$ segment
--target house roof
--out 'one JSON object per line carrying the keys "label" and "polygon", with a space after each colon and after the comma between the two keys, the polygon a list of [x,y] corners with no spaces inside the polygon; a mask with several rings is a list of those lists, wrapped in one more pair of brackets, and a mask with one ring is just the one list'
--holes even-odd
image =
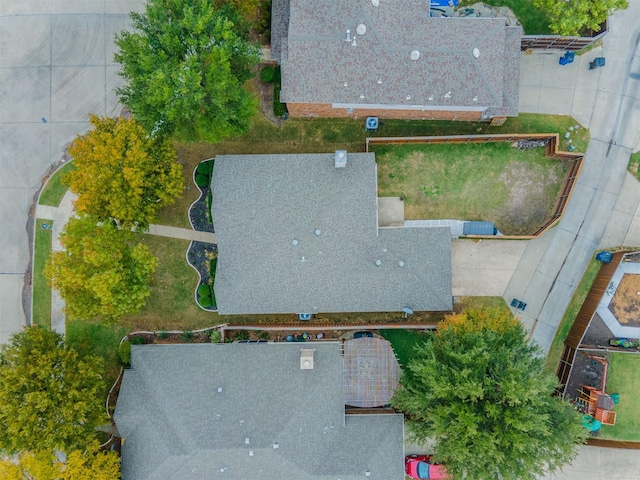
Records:
{"label": "house roof", "polygon": [[349,153],[346,168],[335,168],[333,154],[216,156],[212,185],[212,214],[218,242],[218,257],[214,288],[220,314],[400,311],[404,308],[423,311],[449,311],[452,305],[451,286],[450,235],[447,227],[417,227],[377,228],[377,175],[374,153]]}
{"label": "house roof", "polygon": [[403,457],[403,415],[344,415],[341,344],[327,343],[304,344],[314,348],[314,369],[305,371],[300,368],[300,344],[241,344],[133,345],[131,353],[131,370],[125,370],[114,418],[122,439],[122,471],[124,480],[183,480],[216,479],[243,480],[254,478],[264,480],[294,479],[298,480],[363,479],[368,469],[372,478],[404,480]]}
{"label": "house roof", "polygon": [[[282,101],[293,103],[322,103],[347,108],[395,108],[400,109],[482,111],[486,115],[518,115],[518,87],[521,27],[507,27],[503,18],[429,18],[429,3],[412,0],[273,0],[273,16],[276,20],[272,36],[272,57],[278,59],[282,66]],[[347,29],[356,41],[345,41]]]}

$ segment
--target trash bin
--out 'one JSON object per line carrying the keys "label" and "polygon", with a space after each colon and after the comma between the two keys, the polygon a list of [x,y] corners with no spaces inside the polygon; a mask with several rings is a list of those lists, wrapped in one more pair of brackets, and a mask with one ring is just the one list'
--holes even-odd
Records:
{"label": "trash bin", "polygon": [[560,57],[559,62],[560,65],[564,65],[568,64],[573,63],[575,56],[575,52],[570,51],[566,51],[563,56]]}
{"label": "trash bin", "polygon": [[596,57],[593,61],[589,62],[589,70],[592,70],[601,67],[605,66],[605,58],[603,57]]}

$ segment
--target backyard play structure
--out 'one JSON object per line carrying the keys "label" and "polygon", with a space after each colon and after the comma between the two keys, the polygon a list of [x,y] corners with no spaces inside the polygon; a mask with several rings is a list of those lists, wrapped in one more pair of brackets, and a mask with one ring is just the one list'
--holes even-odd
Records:
{"label": "backyard play structure", "polygon": [[607,375],[608,363],[606,358],[592,355],[586,355],[591,359],[593,364],[599,363],[603,365],[604,371],[600,383],[589,385],[582,385],[578,392],[579,396],[575,400],[575,404],[584,414],[589,416],[604,425],[615,425],[616,421],[616,414],[612,409],[618,400],[618,394],[609,394],[605,392]]}

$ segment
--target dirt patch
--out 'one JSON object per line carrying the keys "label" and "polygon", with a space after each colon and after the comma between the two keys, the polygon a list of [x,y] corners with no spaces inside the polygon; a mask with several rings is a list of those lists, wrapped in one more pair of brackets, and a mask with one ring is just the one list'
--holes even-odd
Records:
{"label": "dirt patch", "polygon": [[624,274],[609,305],[609,309],[620,323],[624,325],[636,327],[640,326],[640,275],[634,274]]}
{"label": "dirt patch", "polygon": [[555,200],[555,196],[550,196],[548,190],[559,183],[558,173],[553,169],[545,169],[539,165],[531,165],[527,163],[512,160],[507,166],[499,178],[508,189],[509,194],[501,212],[502,222],[497,221],[498,228],[503,228],[510,234],[516,233],[525,235],[532,225],[541,224],[545,222],[552,210]]}

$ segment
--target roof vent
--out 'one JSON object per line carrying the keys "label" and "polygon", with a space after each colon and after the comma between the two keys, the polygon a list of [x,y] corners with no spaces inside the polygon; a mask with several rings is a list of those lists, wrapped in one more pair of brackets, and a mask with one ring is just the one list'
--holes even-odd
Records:
{"label": "roof vent", "polygon": [[367,29],[366,25],[361,23],[362,24],[358,24],[356,28],[356,33],[361,36],[365,35],[367,31]]}
{"label": "roof vent", "polygon": [[379,0],[371,0],[371,2],[374,7],[378,7],[379,5]]}
{"label": "roof vent", "polygon": [[346,167],[347,159],[347,151],[345,150],[337,150],[336,149],[334,158],[335,164],[335,168],[344,168]]}
{"label": "roof vent", "polygon": [[398,265],[399,267],[403,267],[405,266],[405,262],[401,260],[399,262],[398,260]]}
{"label": "roof vent", "polygon": [[473,48],[472,53],[473,57],[477,59],[480,55],[480,52],[478,48]]}
{"label": "roof vent", "polygon": [[347,42],[351,42],[352,38],[351,37],[351,33],[350,29],[348,29],[346,30],[345,39],[343,39]]}
{"label": "roof vent", "polygon": [[378,259],[378,260],[375,261],[375,265],[379,267],[382,265],[382,261]]}
{"label": "roof vent", "polygon": [[223,388],[221,387],[217,387],[217,393],[221,393],[223,392]]}
{"label": "roof vent", "polygon": [[314,232],[315,236],[321,236],[322,232],[320,229],[315,229]]}
{"label": "roof vent", "polygon": [[416,61],[414,60],[418,60],[420,58],[420,54],[419,50],[412,50],[410,53],[410,59]]}
{"label": "roof vent", "polygon": [[278,442],[274,442],[273,445],[273,449],[277,449],[279,448],[279,444]]}
{"label": "roof vent", "polygon": [[314,349],[301,349],[300,360],[300,370],[310,370],[314,369]]}
{"label": "roof vent", "polygon": [[446,98],[451,98],[451,92],[450,91],[448,92],[443,96]]}
{"label": "roof vent", "polygon": [[378,84],[382,84],[382,80],[380,77],[377,81]]}

